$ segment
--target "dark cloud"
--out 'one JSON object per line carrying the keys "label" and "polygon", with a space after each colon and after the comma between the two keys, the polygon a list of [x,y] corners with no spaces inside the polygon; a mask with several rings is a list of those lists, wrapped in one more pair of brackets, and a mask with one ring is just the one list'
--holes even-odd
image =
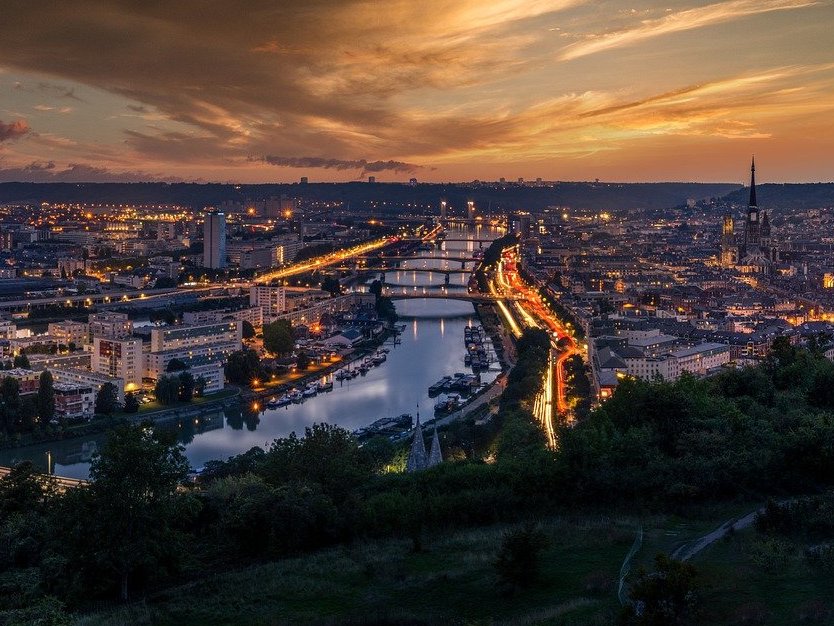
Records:
{"label": "dark cloud", "polygon": [[256,161],[262,161],[271,165],[294,168],[312,168],[331,169],[340,171],[349,170],[358,170],[364,173],[370,173],[387,171],[400,172],[413,172],[424,168],[419,165],[394,160],[380,161],[369,161],[365,159],[351,160],[345,160],[332,158],[310,157],[294,157],[267,155],[262,157],[249,159]]}
{"label": "dark cloud", "polygon": [[134,171],[119,172],[86,164],[71,163],[61,169],[52,161],[35,161],[22,166],[4,168],[0,167],[0,182],[67,182],[80,183],[84,182],[97,183],[146,182],[182,182],[179,178],[162,176]]}
{"label": "dark cloud", "polygon": [[24,171],[33,172],[42,172],[56,169],[56,165],[54,161],[43,162],[39,161],[34,162],[30,163],[23,168]]}
{"label": "dark cloud", "polygon": [[[70,79],[130,98],[129,109],[140,114],[150,110],[195,129],[194,135],[147,131],[147,127],[128,127],[127,144],[145,158],[172,161],[194,152],[201,162],[245,161],[246,154],[266,154],[271,146],[280,145],[283,155],[326,153],[345,160],[359,152],[368,156],[368,166],[398,171],[392,157],[429,154],[467,147],[480,138],[463,134],[433,133],[432,122],[444,114],[428,115],[401,105],[397,99],[419,91],[440,92],[492,79],[522,63],[517,40],[505,37],[515,20],[531,18],[559,8],[572,1],[507,0],[498,11],[484,11],[480,0],[422,0],[392,0],[381,7],[363,0],[248,0],[245,10],[225,0],[182,0],[165,4],[135,0],[75,0],[71,3],[47,3],[43,0],[9,0],[7,9],[16,19],[0,21],[0,40],[4,41],[3,63],[13,68]],[[56,85],[55,95],[73,96]]]}
{"label": "dark cloud", "polygon": [[17,120],[7,123],[0,120],[0,142],[8,141],[17,139],[31,132],[31,130],[28,124],[25,120]]}

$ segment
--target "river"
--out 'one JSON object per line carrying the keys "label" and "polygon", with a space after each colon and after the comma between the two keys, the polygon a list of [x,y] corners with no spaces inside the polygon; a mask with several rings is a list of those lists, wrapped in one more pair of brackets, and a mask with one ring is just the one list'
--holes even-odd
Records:
{"label": "river", "polygon": [[[244,452],[254,446],[267,446],[273,439],[295,433],[302,434],[305,428],[317,422],[333,423],[351,430],[367,425],[380,418],[409,413],[416,416],[418,409],[423,417],[433,417],[434,400],[428,397],[428,387],[445,375],[470,371],[463,363],[465,352],[463,337],[464,326],[478,323],[471,302],[448,299],[414,299],[395,301],[401,324],[406,326],[397,345],[389,340],[386,346],[390,351],[386,362],[370,370],[366,375],[344,382],[335,381],[333,390],[285,407],[254,414],[231,410],[175,425],[192,467],[200,467],[210,460],[221,459]],[[440,250],[421,252],[426,258],[402,261],[402,269],[386,271],[385,280],[394,292],[404,288],[408,293],[436,293],[444,288],[450,293],[465,292],[468,274],[452,273],[446,286],[443,274],[412,271],[424,267],[461,269],[461,261],[444,261],[443,256],[461,256],[478,248],[482,244],[470,242],[447,242]],[[53,474],[82,478],[88,475],[90,458],[104,442],[106,434],[18,449],[0,451],[0,465],[8,465],[18,460],[31,459],[44,470],[50,463]],[[495,238],[501,234],[490,229],[457,229],[449,229],[449,238]],[[494,370],[481,375],[482,382],[492,382],[498,373],[497,365]]]}

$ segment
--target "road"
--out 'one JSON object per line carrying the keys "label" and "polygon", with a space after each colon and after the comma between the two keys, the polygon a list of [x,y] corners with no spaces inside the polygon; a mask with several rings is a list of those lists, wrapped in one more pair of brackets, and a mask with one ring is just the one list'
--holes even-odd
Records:
{"label": "road", "polygon": [[[490,289],[500,293],[512,294],[518,298],[512,305],[523,326],[548,330],[551,336],[550,363],[544,381],[544,390],[541,396],[537,399],[534,411],[542,423],[549,441],[555,448],[555,438],[552,413],[554,402],[557,413],[568,420],[572,419],[567,394],[565,364],[569,358],[581,352],[574,338],[558,317],[542,299],[537,290],[522,279],[517,268],[518,259],[516,248],[505,250],[503,258],[499,261],[495,279],[490,284]],[[520,330],[514,322],[509,322],[515,335],[520,336]],[[555,394],[551,391],[555,385]]]}
{"label": "road", "polygon": [[677,560],[685,561],[690,559],[718,540],[723,538],[730,530],[737,531],[749,527],[755,521],[756,515],[765,509],[758,509],[741,517],[729,520],[716,529],[704,536],[694,541],[688,542],[678,548],[673,552],[672,557]]}
{"label": "road", "polygon": [[396,237],[375,240],[310,259],[306,261],[283,268],[265,273],[257,277],[254,283],[263,284],[300,274],[343,262],[385,247],[398,241]]}

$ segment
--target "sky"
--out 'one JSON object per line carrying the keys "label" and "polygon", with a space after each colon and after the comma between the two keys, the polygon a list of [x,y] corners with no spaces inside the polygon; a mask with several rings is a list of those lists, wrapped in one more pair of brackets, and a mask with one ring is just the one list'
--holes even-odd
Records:
{"label": "sky", "polygon": [[72,0],[4,0],[0,28],[0,181],[82,181],[185,180],[229,182],[348,181],[374,176],[379,180],[461,181],[505,179],[744,182],[754,153],[759,182],[832,181],[834,171],[834,0],[642,0],[248,0],[239,3],[217,0]]}

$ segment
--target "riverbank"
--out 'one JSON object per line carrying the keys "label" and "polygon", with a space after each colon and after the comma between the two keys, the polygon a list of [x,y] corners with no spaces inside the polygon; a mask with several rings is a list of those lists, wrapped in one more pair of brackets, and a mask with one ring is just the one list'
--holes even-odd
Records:
{"label": "riverbank", "polygon": [[256,409],[252,403],[274,395],[283,393],[311,382],[318,378],[328,376],[345,367],[373,353],[385,344],[386,339],[397,336],[396,330],[386,329],[375,339],[371,339],[340,355],[337,360],[324,363],[311,365],[302,372],[290,373],[270,381],[265,381],[262,386],[254,388],[239,388],[241,398],[252,410],[259,411],[262,407],[259,401]]}
{"label": "riverbank", "polygon": [[137,413],[116,413],[111,416],[97,416],[90,421],[66,426],[46,425],[43,431],[23,434],[16,437],[8,437],[0,442],[0,450],[10,450],[47,443],[63,441],[102,434],[122,424],[137,423],[148,421],[155,423],[176,419],[195,417],[213,411],[234,401],[241,391],[236,388],[229,388],[202,398],[195,398],[189,403],[181,402],[169,407],[161,407],[153,403],[149,406],[141,406]]}

